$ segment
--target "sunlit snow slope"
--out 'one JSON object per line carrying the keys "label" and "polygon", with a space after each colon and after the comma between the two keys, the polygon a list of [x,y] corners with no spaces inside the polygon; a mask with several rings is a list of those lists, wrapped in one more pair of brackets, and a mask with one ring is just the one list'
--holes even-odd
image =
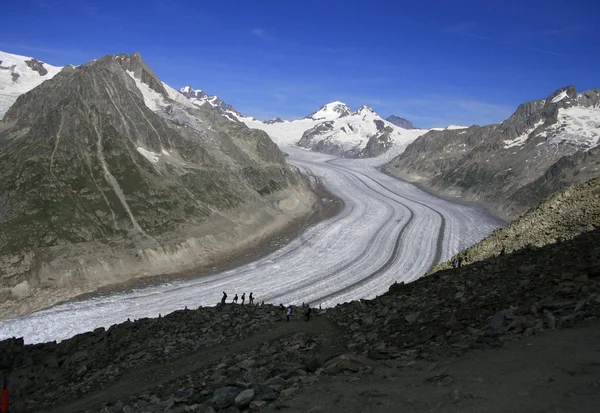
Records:
{"label": "sunlit snow slope", "polygon": [[106,327],[130,318],[153,317],[183,308],[217,304],[224,289],[230,295],[253,292],[257,302],[296,304],[307,302],[313,305],[333,306],[338,303],[361,298],[372,298],[388,290],[391,283],[416,279],[434,265],[486,236],[501,223],[472,208],[455,204],[433,197],[412,186],[378,172],[374,167],[376,159],[346,160],[293,148],[282,148],[290,153],[289,161],[307,174],[321,179],[330,190],[343,200],[345,206],[340,214],[310,228],[298,238],[265,258],[226,272],[127,292],[62,304],[25,317],[0,322],[0,339],[13,336],[24,336],[27,343],[61,339],[102,326]]}
{"label": "sunlit snow slope", "polygon": [[[0,51],[0,119],[2,119],[7,111],[20,95],[25,93],[34,88],[46,80],[51,78],[63,69],[60,67],[56,67],[45,63],[39,62],[30,57],[15,55]],[[41,68],[36,71],[32,68],[37,66]],[[27,62],[30,62],[28,66]]]}
{"label": "sunlit snow slope", "polygon": [[408,130],[399,127],[383,119],[369,107],[364,106],[355,112],[351,111],[346,105],[340,102],[333,102],[324,106],[316,112],[302,119],[291,121],[278,122],[269,124],[257,120],[253,118],[242,117],[238,118],[249,127],[264,130],[279,145],[296,145],[307,131],[314,130],[326,122],[330,123],[329,127],[311,134],[308,144],[326,141],[349,150],[353,149],[357,150],[364,149],[370,137],[375,135],[379,132],[378,128],[389,127],[394,131],[389,136],[394,145],[404,148],[419,136],[425,134],[429,130],[412,129]]}

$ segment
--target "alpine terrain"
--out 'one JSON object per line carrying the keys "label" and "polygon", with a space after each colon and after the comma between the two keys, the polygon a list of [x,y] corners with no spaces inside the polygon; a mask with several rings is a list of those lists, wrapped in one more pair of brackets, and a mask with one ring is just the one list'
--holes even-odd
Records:
{"label": "alpine terrain", "polygon": [[397,154],[412,141],[427,131],[415,129],[410,122],[406,121],[405,126],[399,126],[382,118],[368,106],[363,106],[356,111],[352,111],[346,104],[337,101],[326,104],[316,111],[299,120],[288,121],[277,118],[263,122],[252,117],[245,116],[231,106],[223,102],[217,96],[210,96],[200,90],[194,90],[189,85],[179,91],[196,105],[202,105],[206,103],[214,107],[225,116],[231,119],[238,119],[249,127],[265,131],[277,144],[285,146],[300,146],[314,151],[352,158],[363,158],[380,156],[394,146]]}
{"label": "alpine terrain", "polygon": [[483,204],[501,217],[511,219],[518,216],[550,194],[570,185],[584,182],[600,174],[599,146],[600,142],[600,88],[578,93],[573,85],[557,90],[545,99],[528,102],[520,105],[513,115],[503,122],[482,127],[474,126],[464,129],[447,129],[440,131],[430,131],[410,144],[405,151],[386,165],[383,169],[392,175],[420,185],[438,194]]}
{"label": "alpine terrain", "polygon": [[53,66],[31,57],[26,57],[7,53],[0,50],[0,120],[8,109],[16,100],[20,95],[32,89],[46,80],[50,79],[58,73],[63,68]]}
{"label": "alpine terrain", "polygon": [[106,56],[78,67],[47,68],[52,78],[40,84],[46,66],[36,63],[24,63],[40,71],[31,74],[13,57],[16,67],[8,67],[17,83],[34,77],[26,86],[37,86],[17,98],[0,123],[0,314],[2,318],[27,313],[103,286],[124,282],[133,278],[178,272],[205,266],[251,245],[309,214],[315,198],[286,164],[283,154],[264,132],[249,129],[241,122],[228,120],[209,105],[196,106],[161,81],[137,54]]}
{"label": "alpine terrain", "polygon": [[[597,344],[600,339],[600,232],[597,226],[564,241],[492,255],[458,268],[449,268],[409,284],[392,284],[388,292],[372,300],[357,300],[326,309],[313,309],[309,320],[301,306],[290,306],[291,316],[287,322],[282,309],[270,304],[246,306],[229,303],[195,309],[183,309],[159,318],[143,318],[84,333],[60,342],[25,345],[21,337],[0,341],[1,367],[10,372],[12,405],[19,412],[240,412],[271,411],[308,412],[391,412],[404,405],[409,412],[491,412],[534,411],[595,412],[600,401],[597,379],[600,373]],[[597,208],[589,215],[585,211],[590,202],[584,194],[598,194],[598,180],[575,190],[578,195],[547,199],[543,208],[560,208],[559,198],[567,201],[569,210],[598,224]]]}
{"label": "alpine terrain", "polygon": [[414,125],[408,120],[399,116],[395,115],[392,115],[388,117],[387,116],[386,120],[391,123],[404,129],[415,129]]}

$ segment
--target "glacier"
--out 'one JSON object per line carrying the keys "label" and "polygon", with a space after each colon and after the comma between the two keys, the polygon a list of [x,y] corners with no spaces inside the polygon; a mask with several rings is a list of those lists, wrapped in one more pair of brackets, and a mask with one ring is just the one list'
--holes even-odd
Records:
{"label": "glacier", "polygon": [[123,292],[100,295],[70,301],[26,316],[0,321],[0,340],[14,336],[23,336],[26,344],[66,339],[74,335],[128,320],[163,315],[179,309],[217,305],[224,290],[230,295],[253,292],[256,302],[294,304],[309,303],[314,306],[328,307],[351,300],[373,298],[387,291],[394,282],[410,282],[420,277],[432,267],[483,238],[503,223],[473,207],[449,202],[425,193],[414,186],[383,174],[375,169],[386,157],[361,160],[342,159],[291,147],[281,147],[290,154],[287,160],[301,171],[322,181],[329,190],[343,201],[344,207],[338,215],[312,226],[291,242],[278,250],[258,260],[224,272],[139,288]]}

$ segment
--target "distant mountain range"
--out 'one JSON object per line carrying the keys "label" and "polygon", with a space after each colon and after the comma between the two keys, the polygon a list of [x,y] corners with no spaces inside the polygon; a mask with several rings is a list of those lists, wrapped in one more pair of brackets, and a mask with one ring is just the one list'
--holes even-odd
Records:
{"label": "distant mountain range", "polygon": [[550,194],[567,186],[579,183],[600,175],[600,88],[578,93],[573,85],[559,89],[546,98],[521,104],[510,118],[499,124],[437,131],[433,130],[416,139],[405,151],[385,166],[385,170],[392,175],[420,185],[441,195],[485,204],[500,216],[509,219],[513,219]]}
{"label": "distant mountain range", "polygon": [[229,119],[239,120],[251,128],[263,130],[279,145],[296,145],[316,151],[348,157],[371,157],[380,155],[394,146],[398,153],[410,142],[427,131],[414,129],[410,123],[410,128],[403,128],[383,119],[368,106],[363,106],[356,111],[352,111],[344,102],[335,101],[324,105],[316,111],[299,120],[288,121],[277,118],[266,121],[261,121],[251,117],[245,116],[231,106],[222,101],[216,96],[211,96],[200,90],[194,90],[189,85],[179,91],[197,106],[207,104],[213,107]]}

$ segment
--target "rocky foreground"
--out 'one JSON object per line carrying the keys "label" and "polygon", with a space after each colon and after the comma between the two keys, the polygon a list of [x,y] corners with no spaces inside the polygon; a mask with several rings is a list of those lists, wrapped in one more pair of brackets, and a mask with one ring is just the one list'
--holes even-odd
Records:
{"label": "rocky foreground", "polygon": [[[347,303],[316,313],[311,322],[304,321],[300,309],[296,308],[291,321],[286,323],[282,309],[272,305],[256,306],[227,305],[178,311],[160,318],[132,321],[80,335],[63,342],[24,346],[21,338],[0,342],[3,367],[10,367],[11,407],[18,412],[188,412],[288,410],[293,411],[373,411],[393,411],[384,387],[399,388],[402,374],[420,378],[426,372],[432,391],[443,391],[449,396],[435,406],[443,411],[481,411],[485,399],[465,394],[452,387],[453,376],[429,370],[438,363],[471,358],[502,347],[510,359],[515,343],[556,333],[541,332],[585,325],[597,334],[597,319],[600,314],[600,230],[596,229],[569,240],[540,248],[531,247],[455,269],[444,270],[408,285],[398,284],[391,286],[388,293],[375,299]],[[577,406],[579,392],[592,401],[597,393],[600,358],[597,353],[585,372],[565,374],[567,384],[580,380],[570,405]],[[411,411],[430,411],[432,406],[423,392],[413,402]],[[366,408],[342,406],[354,397],[372,401]],[[492,393],[502,394],[495,383],[478,383]],[[494,367],[478,361],[481,370],[477,374],[489,374]],[[568,365],[577,354],[564,353],[559,360]],[[557,362],[540,353],[541,364]],[[585,350],[594,348],[579,340]],[[384,386],[373,391],[373,382]],[[570,332],[566,329],[562,335],[568,339]],[[512,406],[523,406],[511,399]],[[557,409],[550,411],[585,411]]]}

